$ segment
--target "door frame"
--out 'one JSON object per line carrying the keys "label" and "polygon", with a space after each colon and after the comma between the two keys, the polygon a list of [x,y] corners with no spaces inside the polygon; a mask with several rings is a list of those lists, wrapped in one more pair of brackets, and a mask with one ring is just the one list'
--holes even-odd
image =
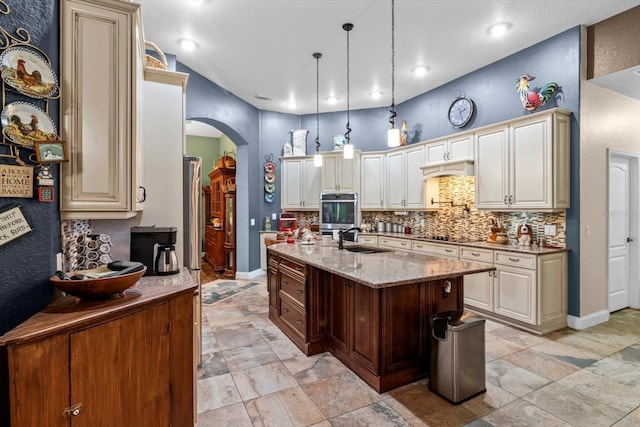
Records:
{"label": "door frame", "polygon": [[[626,213],[629,217],[629,233],[636,243],[629,246],[629,257],[630,261],[629,272],[629,298],[630,308],[640,309],[640,251],[638,251],[640,235],[639,211],[640,207],[640,154],[607,148],[607,170],[606,174],[607,188],[607,195],[606,206],[609,206],[610,194],[610,184],[609,180],[611,167],[611,162],[613,158],[621,158],[629,160],[629,172],[630,176],[629,185],[629,203],[630,211]],[[609,311],[609,291],[610,287],[609,280],[609,214],[607,210],[606,256],[607,282],[607,308]]]}

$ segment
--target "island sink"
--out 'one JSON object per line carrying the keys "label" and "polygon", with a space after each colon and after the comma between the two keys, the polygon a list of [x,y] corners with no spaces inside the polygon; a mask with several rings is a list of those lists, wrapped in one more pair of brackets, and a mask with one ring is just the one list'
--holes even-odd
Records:
{"label": "island sink", "polygon": [[383,252],[389,252],[393,250],[388,249],[384,249],[372,247],[364,246],[348,246],[344,248],[344,249],[348,251],[353,252],[364,254],[378,253]]}

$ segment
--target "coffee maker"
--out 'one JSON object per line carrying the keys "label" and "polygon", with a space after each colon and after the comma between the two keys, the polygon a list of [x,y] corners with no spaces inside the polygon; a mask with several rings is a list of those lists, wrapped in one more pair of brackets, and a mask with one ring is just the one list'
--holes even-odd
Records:
{"label": "coffee maker", "polygon": [[147,267],[146,276],[155,275],[166,275],[175,274],[179,272],[178,260],[175,252],[175,246],[177,235],[177,227],[138,226],[131,228],[130,250],[130,260],[141,262]]}

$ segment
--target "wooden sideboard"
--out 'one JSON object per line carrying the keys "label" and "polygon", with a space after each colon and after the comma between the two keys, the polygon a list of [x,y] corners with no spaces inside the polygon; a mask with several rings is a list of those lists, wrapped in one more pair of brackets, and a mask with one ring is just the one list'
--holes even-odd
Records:
{"label": "wooden sideboard", "polygon": [[75,305],[75,298],[68,296],[57,300],[0,338],[0,425],[67,427],[75,425],[147,426],[194,425],[194,397],[195,369],[193,361],[193,305],[195,284],[127,291],[123,298],[116,296],[101,300],[84,301]]}

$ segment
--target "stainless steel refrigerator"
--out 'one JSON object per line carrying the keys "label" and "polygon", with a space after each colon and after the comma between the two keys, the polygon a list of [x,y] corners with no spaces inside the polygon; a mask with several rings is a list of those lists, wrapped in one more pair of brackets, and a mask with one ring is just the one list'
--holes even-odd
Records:
{"label": "stainless steel refrigerator", "polygon": [[201,157],[183,156],[183,195],[184,199],[183,208],[183,221],[184,263],[198,286],[198,291],[194,303],[194,352],[196,364],[201,365],[201,340],[202,334],[201,293],[202,241],[201,196]]}

